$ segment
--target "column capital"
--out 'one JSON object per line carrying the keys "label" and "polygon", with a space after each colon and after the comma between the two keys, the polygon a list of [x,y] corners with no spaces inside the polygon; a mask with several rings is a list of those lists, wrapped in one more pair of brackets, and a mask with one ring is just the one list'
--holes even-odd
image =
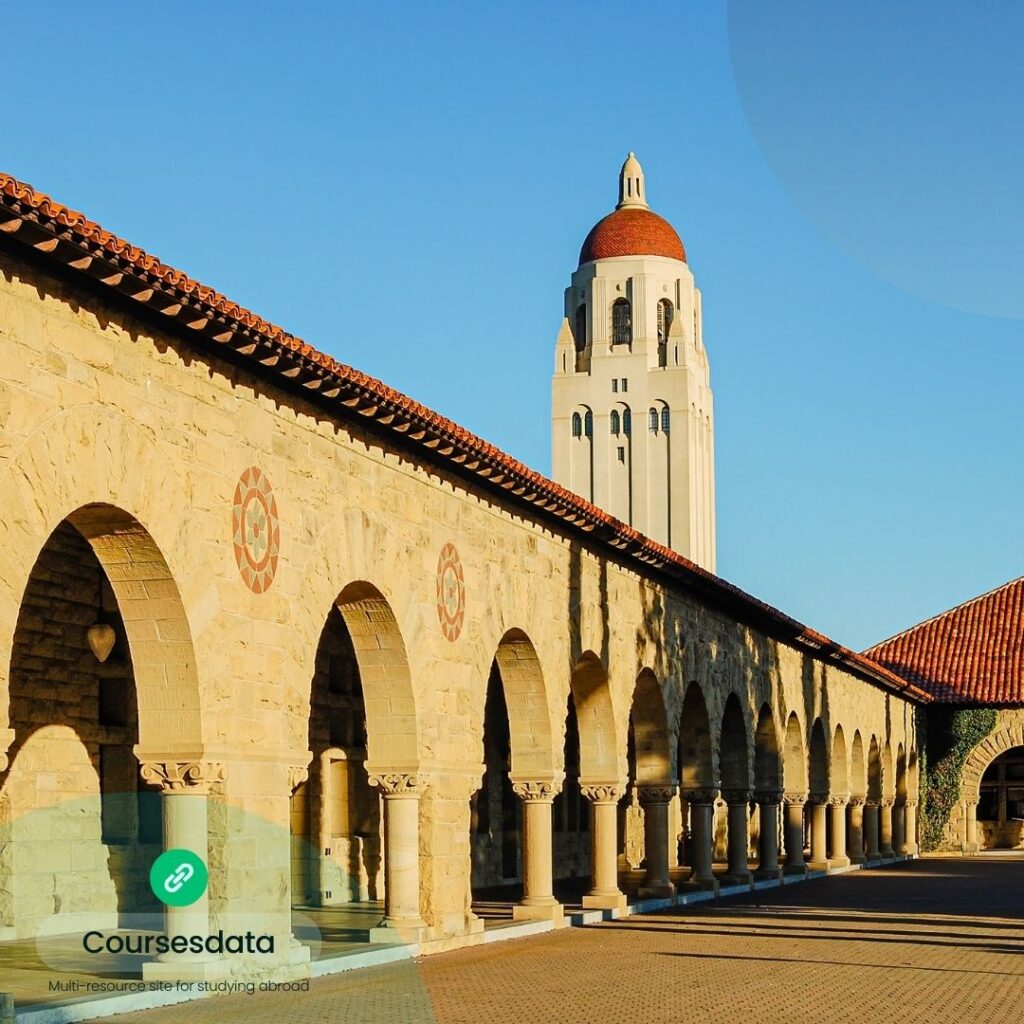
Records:
{"label": "column capital", "polygon": [[368,772],[368,780],[371,785],[380,789],[386,798],[419,798],[429,781],[427,776],[416,771],[382,771]]}
{"label": "column capital", "polygon": [[848,802],[849,806],[856,807],[864,806],[866,802],[866,797],[855,795],[850,795]]}
{"label": "column capital", "polygon": [[916,808],[918,801],[914,800],[907,799],[905,802],[905,806],[908,808]]}
{"label": "column capital", "polygon": [[828,799],[827,802],[832,808],[845,807],[849,801],[849,796],[846,794],[831,794]]}
{"label": "column capital", "polygon": [[808,797],[809,803],[816,805],[826,805],[829,803],[830,795],[829,791],[818,791],[816,792],[810,792]]}
{"label": "column capital", "polygon": [[637,787],[638,802],[644,807],[654,804],[667,804],[673,799],[676,793],[676,786],[669,784],[658,784],[656,785],[641,785]]}
{"label": "column capital", "polygon": [[513,791],[523,802],[550,802],[560,793],[562,780],[556,777],[547,777],[536,779],[511,779]]}
{"label": "column capital", "polygon": [[883,798],[878,801],[879,806],[883,808],[892,808],[895,802],[894,798]]}
{"label": "column capital", "polygon": [[729,805],[750,803],[751,798],[751,790],[742,788],[723,788],[721,792],[723,798]]}
{"label": "column capital", "polygon": [[622,796],[625,787],[618,783],[599,783],[581,782],[580,787],[582,795],[593,804],[610,803],[617,803]]}
{"label": "column capital", "polygon": [[754,791],[754,798],[758,804],[766,806],[774,806],[780,804],[783,800],[785,794],[781,790],[765,789],[760,789]]}
{"label": "column capital", "polygon": [[805,792],[791,791],[785,791],[783,794],[783,802],[788,806],[804,806],[808,800],[808,794]]}
{"label": "column capital", "polygon": [[288,777],[289,791],[293,792],[309,778],[309,769],[308,765],[290,765],[288,768]]}
{"label": "column capital", "polygon": [[225,780],[225,766],[223,762],[200,760],[187,760],[185,761],[146,761],[141,764],[140,773],[143,780],[149,784],[158,786],[166,793],[176,794],[205,795]]}
{"label": "column capital", "polygon": [[699,804],[713,804],[717,798],[719,791],[717,787],[703,787],[699,788],[687,788],[682,791],[688,803]]}

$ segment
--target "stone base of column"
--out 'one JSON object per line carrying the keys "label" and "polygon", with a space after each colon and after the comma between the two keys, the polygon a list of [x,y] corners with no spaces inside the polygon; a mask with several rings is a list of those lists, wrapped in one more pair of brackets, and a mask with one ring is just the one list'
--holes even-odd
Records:
{"label": "stone base of column", "polygon": [[753,878],[755,882],[774,880],[780,880],[784,877],[785,871],[781,866],[773,869],[763,869],[759,868],[753,872]]}
{"label": "stone base of column", "polygon": [[832,857],[828,858],[828,866],[830,869],[845,868],[851,866],[851,860],[848,856],[844,855],[839,857]]}
{"label": "stone base of column", "polygon": [[638,896],[642,899],[660,899],[673,898],[676,894],[676,887],[670,883],[662,885],[641,885],[638,890]]}
{"label": "stone base of column", "polygon": [[748,870],[744,872],[726,873],[720,877],[720,883],[727,886],[735,886],[739,885],[748,886],[752,883],[753,874]]}
{"label": "stone base of column", "polygon": [[980,852],[980,844],[976,843],[965,843],[962,847],[962,853],[969,855],[973,855]]}
{"label": "stone base of column", "polygon": [[535,903],[531,904],[519,903],[513,906],[513,921],[550,921],[557,927],[563,927],[566,923],[562,904],[552,899],[551,903]]}
{"label": "stone base of column", "polygon": [[917,855],[919,851],[917,844],[905,844],[902,852],[904,856],[913,857]]}
{"label": "stone base of column", "polygon": [[[231,972],[229,960],[223,959],[199,960],[174,959],[160,960],[159,959],[142,964],[142,976],[144,981],[181,981],[186,982],[215,981],[227,978]],[[308,958],[308,949],[303,947],[306,953]]]}
{"label": "stone base of column", "polygon": [[627,897],[621,892],[605,894],[586,894],[582,900],[582,908],[587,909],[615,910],[624,911],[627,905]]}
{"label": "stone base of column", "polygon": [[886,850],[881,850],[880,853],[879,858],[882,862],[895,860],[896,856],[895,851],[891,849]]}
{"label": "stone base of column", "polygon": [[682,884],[680,888],[684,891],[693,892],[711,891],[717,893],[721,887],[718,878],[702,879],[698,879],[690,878]]}
{"label": "stone base of column", "polygon": [[858,865],[866,863],[867,859],[866,855],[863,853],[855,853],[849,857],[849,862],[854,865]]}
{"label": "stone base of column", "polygon": [[369,942],[376,944],[389,944],[393,945],[418,943],[423,941],[430,935],[427,923],[420,919],[414,919],[390,920],[386,919],[377,926],[369,929]]}
{"label": "stone base of column", "polygon": [[827,859],[822,861],[808,860],[806,863],[806,867],[807,871],[814,871],[827,872],[830,863]]}

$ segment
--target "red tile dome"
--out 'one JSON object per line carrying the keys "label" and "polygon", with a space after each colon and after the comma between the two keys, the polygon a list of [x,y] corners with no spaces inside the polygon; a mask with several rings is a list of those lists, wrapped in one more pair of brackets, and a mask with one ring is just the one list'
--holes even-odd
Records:
{"label": "red tile dome", "polygon": [[579,264],[606,258],[639,255],[662,256],[686,262],[686,254],[683,244],[678,234],[668,221],[643,206],[622,206],[606,216],[595,225],[587,236],[580,250]]}

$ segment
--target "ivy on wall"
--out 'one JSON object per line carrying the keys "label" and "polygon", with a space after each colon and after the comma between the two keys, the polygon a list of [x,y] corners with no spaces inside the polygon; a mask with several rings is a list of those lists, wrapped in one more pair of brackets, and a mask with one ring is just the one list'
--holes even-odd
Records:
{"label": "ivy on wall", "polygon": [[996,727],[997,711],[991,708],[960,708],[933,705],[926,710],[920,709],[917,713],[925,715],[924,730],[926,738],[919,762],[919,777],[922,783],[920,805],[921,848],[926,851],[937,849],[943,844],[946,827],[954,807],[960,799],[961,776],[965,762],[972,749]]}

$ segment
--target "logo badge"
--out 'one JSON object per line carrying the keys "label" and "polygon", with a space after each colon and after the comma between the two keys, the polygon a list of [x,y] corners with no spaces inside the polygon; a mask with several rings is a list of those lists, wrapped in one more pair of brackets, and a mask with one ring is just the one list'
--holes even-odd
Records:
{"label": "logo badge", "polygon": [[155,895],[165,904],[177,907],[189,906],[200,899],[207,889],[208,879],[207,869],[201,858],[190,850],[182,849],[173,849],[164,852],[154,862],[150,871],[150,884]]}

